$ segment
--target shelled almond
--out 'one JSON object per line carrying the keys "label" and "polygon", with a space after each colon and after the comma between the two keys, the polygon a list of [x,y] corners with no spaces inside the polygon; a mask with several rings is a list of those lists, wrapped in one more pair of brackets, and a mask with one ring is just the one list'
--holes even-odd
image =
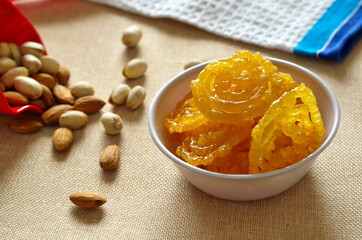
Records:
{"label": "shelled almond", "polygon": [[59,118],[62,114],[69,110],[73,110],[75,108],[71,105],[67,104],[61,104],[52,107],[45,111],[41,116],[42,121],[46,124],[49,125],[54,125],[58,124]]}
{"label": "shelled almond", "polygon": [[62,127],[60,128],[58,128],[54,133],[52,137],[53,148],[57,151],[64,151],[70,148],[71,145],[73,141],[73,133],[70,128]]}
{"label": "shelled almond", "polygon": [[106,198],[103,196],[97,193],[89,191],[82,191],[73,194],[69,196],[69,199],[76,205],[80,207],[87,208],[96,208],[101,206],[106,203]]}
{"label": "shelled almond", "polygon": [[56,85],[53,89],[53,91],[52,91],[55,98],[59,103],[68,104],[73,104],[74,102],[74,98],[69,89],[66,87],[62,85]]}
{"label": "shelled almond", "polygon": [[14,106],[20,106],[25,105],[29,103],[29,99],[24,95],[18,92],[14,91],[6,91],[8,92],[4,92],[4,95],[9,104],[13,105]]}
{"label": "shelled almond", "polygon": [[45,73],[37,73],[31,76],[31,78],[35,79],[37,81],[41,84],[45,85],[46,86],[51,90],[53,89],[56,84],[56,80],[55,79],[52,75]]}
{"label": "shelled almond", "polygon": [[35,120],[27,118],[12,118],[8,123],[9,128],[13,131],[17,133],[31,133],[39,130],[43,125],[39,122]]}
{"label": "shelled almond", "polygon": [[110,145],[104,149],[100,157],[99,164],[100,162],[100,165],[103,169],[110,170],[117,168],[120,161],[120,150],[118,146],[116,145]]}
{"label": "shelled almond", "polygon": [[105,104],[105,102],[100,98],[93,96],[83,96],[85,97],[78,98],[74,103],[74,109],[77,110],[81,111],[87,114],[95,113],[96,112],[100,110]]}

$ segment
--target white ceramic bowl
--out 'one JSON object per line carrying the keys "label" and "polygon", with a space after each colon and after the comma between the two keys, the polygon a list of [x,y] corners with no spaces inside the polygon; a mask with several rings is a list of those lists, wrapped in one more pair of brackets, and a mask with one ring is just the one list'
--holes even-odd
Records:
{"label": "white ceramic bowl", "polygon": [[150,133],[154,141],[161,152],[171,159],[179,171],[188,181],[201,190],[209,194],[223,199],[234,200],[254,200],[266,198],[282,192],[289,188],[297,182],[309,171],[317,156],[330,144],[336,133],[339,125],[340,117],[340,109],[335,95],[327,84],[322,79],[312,72],[298,65],[280,59],[270,58],[271,61],[278,67],[278,71],[291,74],[294,80],[300,83],[304,82],[308,87],[312,89],[317,100],[317,103],[323,119],[326,132],[321,145],[315,152],[305,159],[295,164],[279,170],[260,174],[241,175],[225,174],[212,172],[195,167],[185,162],[174,154],[176,145],[172,140],[166,129],[163,125],[163,120],[169,112],[173,111],[176,105],[190,90],[190,83],[209,62],[200,64],[189,69],[181,73],[169,81],[157,94],[152,101],[148,117]]}

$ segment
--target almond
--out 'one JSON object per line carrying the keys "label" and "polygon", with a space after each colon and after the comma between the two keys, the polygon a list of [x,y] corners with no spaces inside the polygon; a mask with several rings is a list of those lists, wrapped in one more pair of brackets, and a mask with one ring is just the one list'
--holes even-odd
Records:
{"label": "almond", "polygon": [[66,104],[59,104],[61,105],[57,105],[50,108],[41,115],[41,118],[44,123],[48,125],[56,125],[58,122],[60,116],[65,112],[69,110],[73,110],[73,106]]}
{"label": "almond", "polygon": [[105,104],[105,102],[100,98],[93,96],[85,96],[76,100],[74,104],[74,109],[77,110],[81,111],[87,114],[94,113],[100,110]]}
{"label": "almond", "polygon": [[46,86],[50,89],[53,89],[56,83],[56,81],[53,76],[49,75],[51,74],[43,73],[38,73],[31,76],[31,77],[37,81],[41,84],[45,85]]}
{"label": "almond", "polygon": [[68,83],[70,76],[70,71],[68,67],[64,65],[61,64],[59,67],[58,71],[55,75],[55,77],[59,84],[60,84],[64,85]]}
{"label": "almond", "polygon": [[74,102],[74,98],[69,89],[66,87],[62,85],[56,85],[53,89],[53,94],[55,98],[59,103],[68,104],[73,104]]}
{"label": "almond", "polygon": [[9,128],[14,132],[19,133],[30,133],[38,131],[42,126],[43,125],[39,122],[35,120],[26,118],[13,118],[15,119],[11,119],[8,123]]}
{"label": "almond", "polygon": [[69,128],[63,127],[62,128],[58,128],[54,133],[52,138],[53,148],[57,151],[64,151],[68,149],[71,145],[73,141],[73,133]]}
{"label": "almond", "polygon": [[28,98],[24,95],[15,91],[8,91],[3,93],[9,104],[15,106],[20,106],[28,104],[29,102]]}
{"label": "almond", "polygon": [[34,105],[41,109],[41,110],[45,110],[47,107],[46,103],[41,99],[37,99],[35,100],[30,100],[29,103],[30,105]]}
{"label": "almond", "polygon": [[4,84],[0,82],[0,91],[5,92],[6,88]]}
{"label": "almond", "polygon": [[109,170],[117,168],[118,165],[120,160],[120,150],[118,146],[116,145],[110,145],[104,149],[100,157],[99,163],[102,168],[105,169]]}
{"label": "almond", "polygon": [[87,208],[96,208],[102,206],[105,202],[106,204],[106,198],[103,196],[97,193],[88,191],[82,191],[80,192],[79,192],[72,194],[69,198],[74,204],[80,207]]}
{"label": "almond", "polygon": [[49,88],[42,84],[41,85],[43,92],[42,97],[41,95],[41,100],[43,100],[48,108],[52,106],[53,104],[53,95]]}

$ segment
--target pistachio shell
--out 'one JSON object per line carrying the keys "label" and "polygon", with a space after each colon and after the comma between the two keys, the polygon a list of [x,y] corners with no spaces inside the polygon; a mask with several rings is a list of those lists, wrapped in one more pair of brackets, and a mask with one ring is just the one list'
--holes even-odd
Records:
{"label": "pistachio shell", "polygon": [[127,63],[125,65],[123,69],[123,75],[127,78],[131,79],[138,78],[144,75],[147,69],[147,63],[143,60],[138,58],[134,58],[136,59],[133,59]]}
{"label": "pistachio shell", "polygon": [[17,76],[14,81],[14,86],[16,90],[31,99],[36,99],[42,96],[42,88],[40,84],[35,80],[31,78],[23,76]]}

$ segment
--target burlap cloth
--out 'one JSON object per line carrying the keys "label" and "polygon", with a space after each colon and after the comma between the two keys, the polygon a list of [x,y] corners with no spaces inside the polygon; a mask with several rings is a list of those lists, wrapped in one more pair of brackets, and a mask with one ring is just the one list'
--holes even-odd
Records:
{"label": "burlap cloth", "polygon": [[[362,236],[361,223],[361,111],[362,41],[358,43],[349,56],[341,63],[308,58],[224,39],[189,26],[170,20],[155,20],[83,1],[54,1],[20,2],[16,4],[38,30],[50,54],[71,68],[72,75],[69,85],[81,80],[89,81],[96,89],[96,95],[106,100],[115,85],[124,82],[132,86],[139,84],[146,88],[147,96],[143,107],[131,112],[124,107],[114,107],[108,104],[101,110],[118,112],[124,121],[124,128],[120,136],[111,137],[105,133],[100,121],[100,113],[90,115],[89,122],[85,128],[75,131],[75,141],[69,152],[59,153],[52,150],[51,137],[56,127],[45,127],[35,134],[22,135],[11,132],[6,125],[10,116],[0,115],[0,239],[358,239]],[[260,201],[236,202],[217,199],[200,191],[187,182],[176,170],[172,162],[159,151],[151,139],[147,125],[148,108],[154,95],[169,79],[183,70],[183,65],[191,60],[206,60],[229,56],[242,48],[260,52],[264,55],[288,60],[306,67],[321,76],[332,88],[338,97],[342,113],[339,131],[331,145],[320,155],[312,169],[303,179],[290,189],[274,197]],[[90,190],[103,194],[109,201],[97,210],[82,209],[69,202],[68,195],[81,190]],[[101,152],[108,144],[118,144],[121,149],[121,165],[116,171],[105,172],[99,167],[98,160]],[[122,77],[122,65],[135,56],[143,58],[148,62],[149,68],[144,78],[130,81]],[[120,42],[122,30],[133,23],[143,28],[143,39],[136,49],[126,49]]]}

